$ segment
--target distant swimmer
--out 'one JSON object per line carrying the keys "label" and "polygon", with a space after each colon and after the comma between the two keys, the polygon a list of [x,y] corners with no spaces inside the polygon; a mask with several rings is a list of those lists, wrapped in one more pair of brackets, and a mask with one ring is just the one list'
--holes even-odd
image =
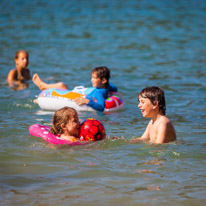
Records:
{"label": "distant swimmer", "polygon": [[29,55],[27,51],[23,50],[20,50],[16,52],[15,58],[15,62],[16,68],[12,69],[8,74],[7,81],[9,85],[10,88],[14,90],[20,90],[24,89],[28,87],[28,85],[26,82],[26,81],[31,79],[30,72],[28,68],[27,67],[29,63]]}

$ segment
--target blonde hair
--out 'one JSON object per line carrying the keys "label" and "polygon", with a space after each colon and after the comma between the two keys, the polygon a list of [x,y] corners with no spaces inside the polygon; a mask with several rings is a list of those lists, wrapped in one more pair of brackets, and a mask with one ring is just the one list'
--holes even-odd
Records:
{"label": "blonde hair", "polygon": [[54,113],[53,120],[53,125],[51,129],[50,128],[50,133],[54,134],[55,135],[59,135],[57,134],[61,135],[63,132],[62,128],[61,127],[62,124],[65,124],[66,125],[71,118],[75,116],[77,113],[75,109],[74,109],[66,106],[58,110]]}

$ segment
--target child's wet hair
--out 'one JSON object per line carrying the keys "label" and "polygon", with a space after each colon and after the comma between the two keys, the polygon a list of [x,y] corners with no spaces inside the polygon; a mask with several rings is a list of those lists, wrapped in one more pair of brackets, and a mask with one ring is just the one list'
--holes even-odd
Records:
{"label": "child's wet hair", "polygon": [[92,73],[95,73],[97,76],[98,77],[102,80],[104,77],[107,81],[107,84],[109,84],[110,74],[110,69],[106,68],[108,67],[102,66],[100,67],[94,67],[96,68],[92,69]]}
{"label": "child's wet hair", "polygon": [[154,106],[156,102],[158,102],[159,110],[160,112],[161,110],[164,115],[165,115],[166,111],[166,104],[164,92],[160,87],[153,86],[145,88],[138,94],[138,98],[140,96],[143,98],[147,98],[151,101]]}
{"label": "child's wet hair", "polygon": [[53,120],[53,126],[50,130],[51,133],[55,135],[60,135],[64,132],[63,131],[61,127],[62,124],[66,125],[71,118],[75,116],[77,113],[75,109],[74,109],[66,106],[58,110],[54,113]]}
{"label": "child's wet hair", "polygon": [[18,59],[20,53],[22,53],[22,52],[27,54],[28,59],[29,57],[29,53],[25,50],[20,50],[18,51],[17,51],[15,55],[15,59]]}

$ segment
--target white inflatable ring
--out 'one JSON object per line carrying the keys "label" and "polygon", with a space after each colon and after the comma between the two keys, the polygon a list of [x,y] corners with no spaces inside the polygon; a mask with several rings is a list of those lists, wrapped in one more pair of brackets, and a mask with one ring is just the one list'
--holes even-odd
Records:
{"label": "white inflatable ring", "polygon": [[[95,111],[92,107],[85,105],[83,105],[79,106],[74,100],[74,98],[78,97],[83,96],[85,95],[85,91],[90,89],[92,88],[76,87],[75,89],[71,91],[72,90],[52,89],[47,89],[42,91],[38,96],[38,104],[41,109],[46,110],[55,111],[65,106],[71,107],[77,110],[78,111]],[[122,108],[124,104],[124,100],[122,96],[117,92],[110,92],[107,99],[105,101],[105,107],[104,112],[114,111],[118,110]]]}

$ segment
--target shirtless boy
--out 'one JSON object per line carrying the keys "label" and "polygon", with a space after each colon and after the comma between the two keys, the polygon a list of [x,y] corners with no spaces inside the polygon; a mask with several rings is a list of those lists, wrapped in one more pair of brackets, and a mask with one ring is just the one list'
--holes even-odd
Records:
{"label": "shirtless boy", "polygon": [[166,106],[164,92],[161,88],[153,86],[152,87],[148,87],[143,89],[138,95],[139,103],[138,107],[142,113],[143,117],[150,118],[152,118],[151,119],[147,126],[145,131],[141,137],[131,140],[131,143],[136,143],[140,141],[149,141],[152,143],[158,144],[171,142],[176,140],[176,133],[171,121],[165,116]]}

